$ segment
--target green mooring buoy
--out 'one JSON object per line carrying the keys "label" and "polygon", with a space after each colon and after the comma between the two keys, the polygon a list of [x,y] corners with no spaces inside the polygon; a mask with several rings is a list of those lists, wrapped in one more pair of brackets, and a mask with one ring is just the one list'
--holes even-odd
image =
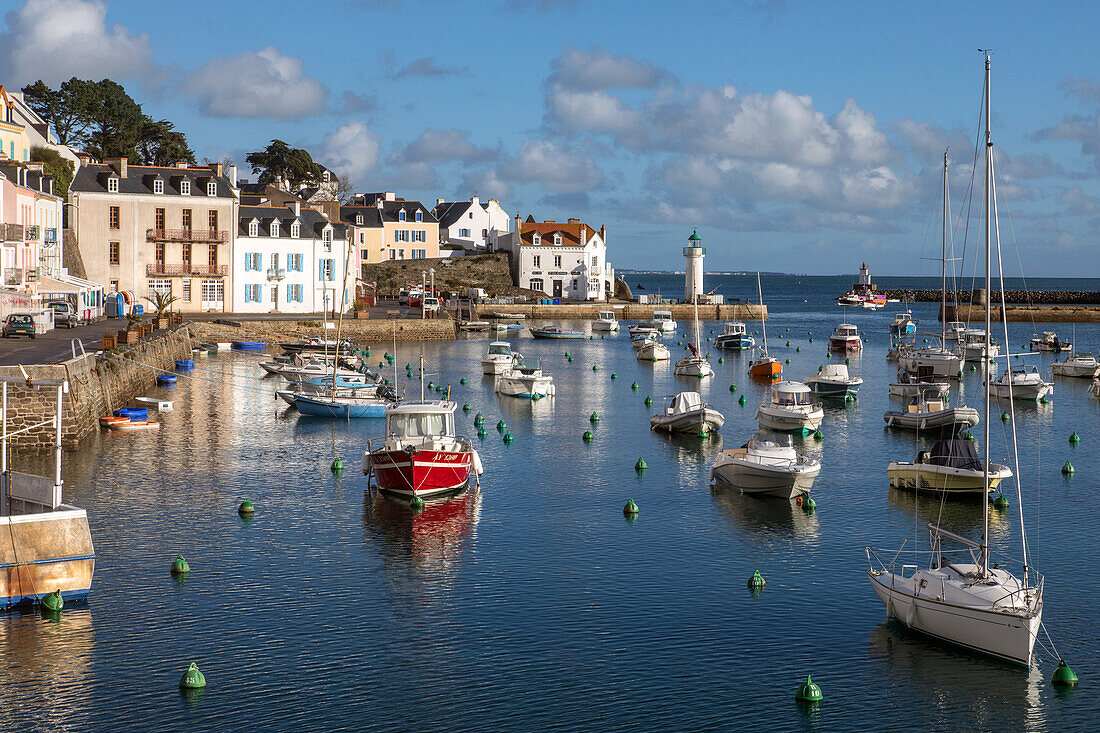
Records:
{"label": "green mooring buoy", "polygon": [[805,500],[802,505],[803,512],[811,513],[815,511],[817,507],[816,503],[812,497],[807,496]]}
{"label": "green mooring buoy", "polygon": [[243,515],[249,515],[254,514],[255,510],[253,503],[248,498],[244,498],[238,506],[238,514]]}
{"label": "green mooring buoy", "polygon": [[1076,432],[1073,432],[1069,438],[1069,443],[1075,445],[1080,443],[1080,438]]}
{"label": "green mooring buoy", "polygon": [[820,688],[817,684],[813,683],[810,675],[808,675],[806,682],[799,687],[796,693],[796,700],[803,702],[812,702],[814,703],[823,701],[823,696]]}
{"label": "green mooring buoy", "polygon": [[743,394],[739,397],[738,401],[739,405],[743,406],[746,404],[747,400],[744,394]]}
{"label": "green mooring buoy", "polygon": [[734,393],[738,390],[735,384],[730,384],[729,389],[730,393]]}
{"label": "green mooring buoy", "polygon": [[410,507],[414,513],[419,513],[424,509],[425,503],[423,498],[419,496],[414,494],[410,501]]}
{"label": "green mooring buoy", "polygon": [[506,422],[502,419],[497,422],[496,429],[500,432],[504,432],[507,426]]}
{"label": "green mooring buoy", "polygon": [[992,504],[994,508],[1001,510],[1008,509],[1010,504],[1008,499],[999,493],[997,497],[993,499]]}
{"label": "green mooring buoy", "polygon": [[635,470],[640,472],[647,470],[648,466],[644,458],[640,457],[637,461],[635,465]]}
{"label": "green mooring buoy", "polygon": [[1053,685],[1063,687],[1072,687],[1077,685],[1079,680],[1077,676],[1067,664],[1063,658],[1053,674],[1051,680]]}
{"label": "green mooring buoy", "polygon": [[766,585],[765,580],[759,570],[754,570],[753,574],[750,577],[747,582],[747,587],[751,589],[761,589]]}
{"label": "green mooring buoy", "polygon": [[179,687],[182,689],[189,689],[189,690],[205,688],[206,682],[205,678],[195,663],[191,663],[189,667],[184,672],[180,680]]}
{"label": "green mooring buoy", "polygon": [[632,383],[631,388],[632,391],[635,391],[639,389],[639,385],[636,381]]}
{"label": "green mooring buoy", "polygon": [[1063,466],[1061,470],[1062,474],[1068,476],[1074,474],[1075,470],[1071,462],[1067,461]]}
{"label": "green mooring buoy", "polygon": [[594,435],[589,429],[583,432],[582,438],[585,443],[590,442],[594,439]]}
{"label": "green mooring buoy", "polygon": [[813,437],[816,441],[820,441],[824,440],[824,435],[821,430],[816,430]]}
{"label": "green mooring buoy", "polygon": [[590,416],[590,422],[596,423],[600,420],[598,413],[594,411]]}
{"label": "green mooring buoy", "polygon": [[638,506],[636,504],[633,499],[629,499],[623,509],[623,515],[630,517],[636,516],[639,512]]}
{"label": "green mooring buoy", "polygon": [[338,456],[332,462],[330,468],[333,473],[341,473],[344,469],[344,465],[342,461]]}
{"label": "green mooring buoy", "polygon": [[52,613],[61,611],[64,605],[62,594],[60,588],[54,592],[45,594],[39,601],[43,611]]}
{"label": "green mooring buoy", "polygon": [[653,402],[651,397],[647,395],[645,399],[644,398],[644,403],[646,406],[650,406]]}
{"label": "green mooring buoy", "polygon": [[513,436],[510,432],[503,434],[503,442],[507,444],[511,444],[514,440]]}
{"label": "green mooring buoy", "polygon": [[171,573],[174,575],[182,575],[187,574],[191,571],[189,565],[182,555],[178,555],[171,567]]}

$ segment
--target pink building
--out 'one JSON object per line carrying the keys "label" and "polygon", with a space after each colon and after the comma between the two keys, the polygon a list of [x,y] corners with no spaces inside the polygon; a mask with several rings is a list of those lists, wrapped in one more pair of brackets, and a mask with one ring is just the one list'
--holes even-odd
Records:
{"label": "pink building", "polygon": [[53,178],[43,172],[41,164],[0,162],[0,287],[25,293],[37,294],[39,278],[61,270],[61,234],[63,202],[60,197],[53,195]]}

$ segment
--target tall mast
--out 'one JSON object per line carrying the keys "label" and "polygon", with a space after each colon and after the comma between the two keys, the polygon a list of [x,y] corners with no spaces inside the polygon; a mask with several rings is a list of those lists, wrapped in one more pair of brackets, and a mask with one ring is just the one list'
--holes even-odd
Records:
{"label": "tall mast", "polygon": [[[993,145],[991,134],[990,92],[990,52],[986,50],[985,55],[985,189],[984,203],[985,229],[984,243],[985,247],[985,339],[983,355],[985,399],[984,412],[984,438],[983,487],[988,487],[990,452],[990,381],[991,371],[989,360],[991,349],[990,339],[991,325],[991,205],[991,180]],[[983,577],[987,577],[989,568],[989,517],[987,488],[983,488],[983,530],[981,544],[983,571]]]}
{"label": "tall mast", "polygon": [[762,291],[759,270],[757,274],[758,286],[759,308],[759,313],[761,321],[763,338],[763,352],[766,357],[768,355],[767,344],[766,327],[763,309]]}
{"label": "tall mast", "polygon": [[941,311],[941,348],[947,350],[946,339],[946,248],[948,233],[948,221],[949,209],[948,198],[949,194],[948,181],[948,148],[944,154],[943,181],[943,204],[941,274],[941,292],[942,296]]}

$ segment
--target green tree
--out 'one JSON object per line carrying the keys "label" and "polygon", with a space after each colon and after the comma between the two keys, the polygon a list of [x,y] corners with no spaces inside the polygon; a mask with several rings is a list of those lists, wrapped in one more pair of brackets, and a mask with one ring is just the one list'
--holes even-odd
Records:
{"label": "green tree", "polygon": [[75,173],[75,166],[73,162],[62,157],[56,150],[35,146],[30,152],[30,160],[43,163],[45,172],[53,177],[54,181],[53,193],[63,198],[67,197],[68,191]]}
{"label": "green tree", "polygon": [[144,122],[135,148],[142,164],[156,166],[170,166],[183,160],[191,164],[196,162],[193,150],[189,147],[185,135],[174,128],[174,124],[167,120],[155,121],[144,115]]}
{"label": "green tree", "polygon": [[83,148],[88,140],[89,130],[95,118],[97,94],[95,82],[83,80],[74,77],[60,85],[58,90],[53,90],[41,80],[23,88],[24,99],[28,106],[47,122],[52,123],[60,144]]}
{"label": "green tree", "polygon": [[86,150],[95,157],[101,160],[118,157],[126,157],[133,163],[141,163],[136,147],[141,135],[142,130],[148,117],[142,113],[141,107],[125,90],[122,86],[108,78],[96,83],[96,109]]}
{"label": "green tree", "polygon": [[258,183],[273,183],[280,178],[293,190],[304,184],[316,184],[321,175],[320,169],[306,150],[293,148],[283,141],[274,138],[269,145],[262,151],[250,153],[246,158],[254,173],[259,173]]}

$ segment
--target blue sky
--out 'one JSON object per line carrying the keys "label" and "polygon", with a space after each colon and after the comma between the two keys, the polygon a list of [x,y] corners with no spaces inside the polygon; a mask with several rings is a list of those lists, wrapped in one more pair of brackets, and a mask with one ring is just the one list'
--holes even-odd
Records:
{"label": "blue sky", "polygon": [[802,3],[796,2],[598,3],[581,0],[501,0],[480,3],[361,0],[310,3],[151,3],[132,0],[26,0],[7,11],[0,26],[0,80],[15,88],[40,77],[53,84],[74,75],[122,81],[151,116],[174,120],[200,157],[233,158],[244,168],[244,156],[276,137],[309,149],[318,161],[354,177],[360,190],[395,190],[408,198],[497,197],[509,212],[608,225],[611,262],[622,268],[678,268],[682,243],[696,226],[708,247],[708,270],[759,269],[850,274],[866,259],[877,274],[926,274],[937,268],[924,258],[939,250],[937,202],[943,147],[951,145],[956,216],[967,191],[982,82],[980,47],[994,48],[994,139],[999,149],[1003,240],[1030,276],[1100,275],[1096,232],[1100,231],[1100,79],[1094,37],[1100,10],[1088,4],[962,3]]}

